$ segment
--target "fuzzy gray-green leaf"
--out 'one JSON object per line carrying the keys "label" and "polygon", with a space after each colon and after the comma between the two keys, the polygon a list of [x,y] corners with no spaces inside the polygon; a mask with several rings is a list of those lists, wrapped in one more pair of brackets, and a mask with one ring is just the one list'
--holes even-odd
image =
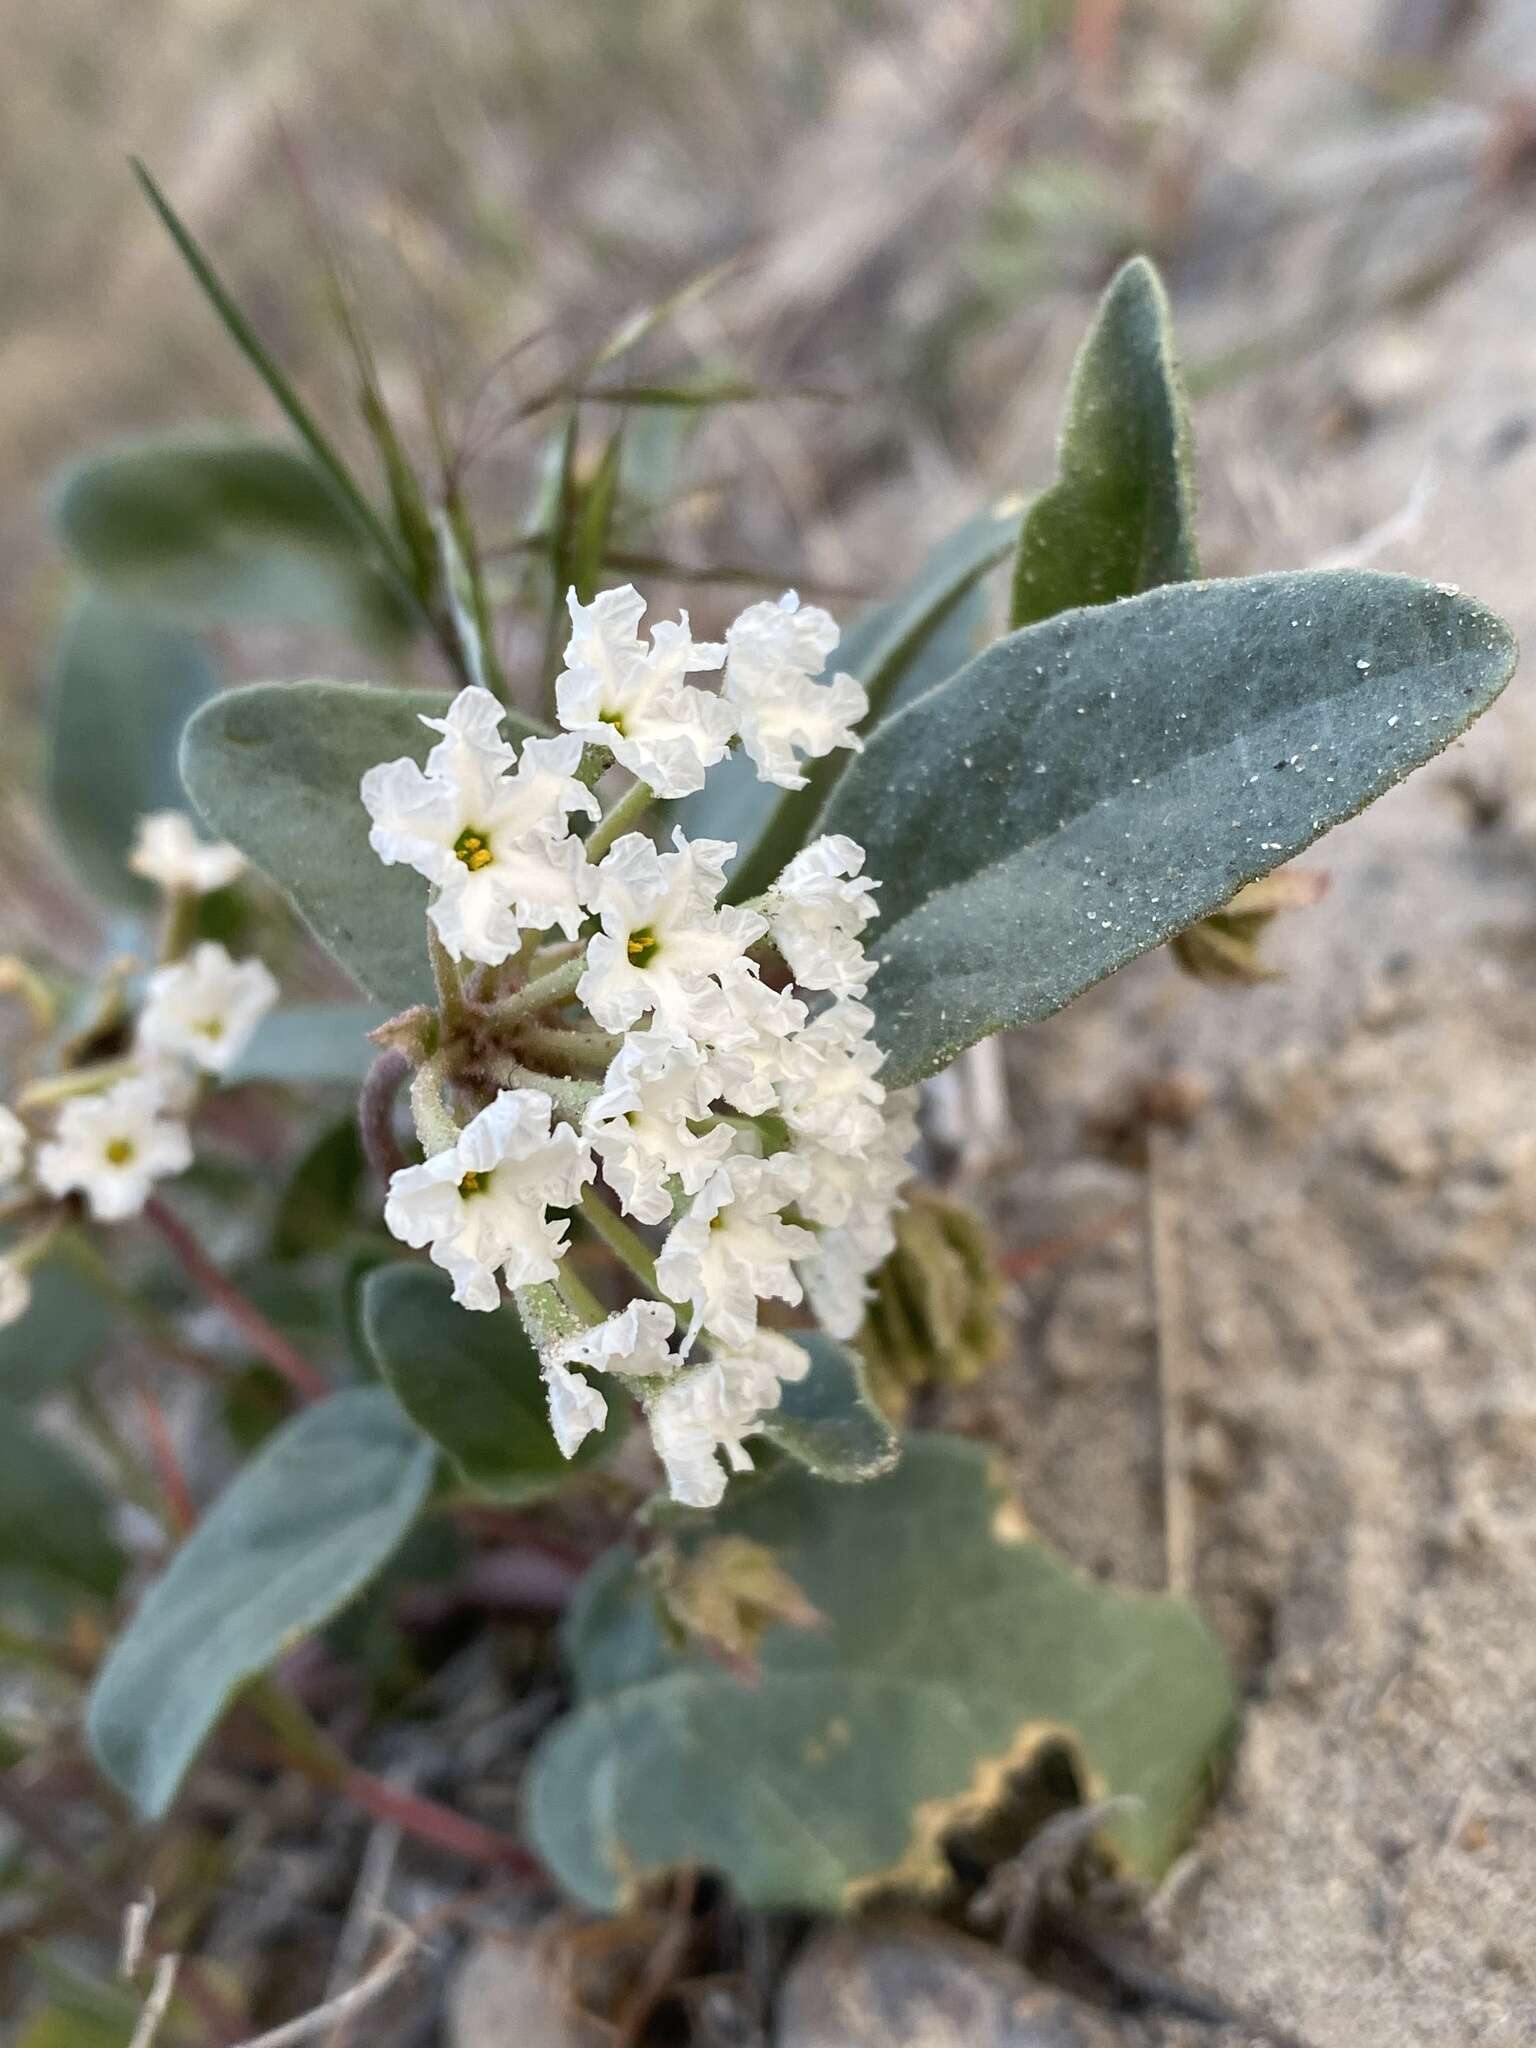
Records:
{"label": "fuzzy gray-green leaf", "polygon": [[1054,1744],[1067,1748],[1092,1795],[1128,1795],[1127,1813],[1111,1830],[1128,1865],[1153,1877],[1176,1855],[1200,1810],[1233,1722],[1234,1700],[1222,1655],[1192,1607],[1178,1600],[1120,1591],[1082,1576],[1021,1529],[980,1448],[951,1439],[917,1437],[893,1471],[860,1487],[834,1487],[789,1466],[735,1492],[711,1528],[766,1545],[824,1620],[818,1629],[771,1629],[751,1681],[664,1642],[643,1584],[622,1557],[601,1560],[573,1608],[567,1639],[579,1704],[544,1740],[531,1770],[527,1814],[537,1851],[583,1904],[608,1911],[634,1896],[652,1875],[684,1866],[722,1873],[747,1906],[837,1909],[883,1889],[935,1891],[950,1877],[942,1839],[1001,1804],[1009,1779]]}
{"label": "fuzzy gray-green leaf", "polygon": [[811,1368],[803,1380],[784,1383],[780,1405],[763,1418],[762,1433],[781,1450],[821,1478],[844,1481],[863,1481],[890,1469],[899,1455],[899,1442],[893,1429],[869,1396],[862,1359],[857,1352],[818,1332],[792,1332],[811,1359]]}
{"label": "fuzzy gray-green leaf", "polygon": [[270,619],[340,631],[374,643],[397,639],[411,623],[394,584],[381,570],[372,540],[313,461],[299,450],[244,435],[149,439],[111,449],[70,470],[57,488],[56,515],[62,539],[86,574],[110,592],[191,627],[213,627]]}
{"label": "fuzzy gray-green leaf", "polygon": [[139,818],[150,811],[186,808],[176,751],[184,722],[218,689],[220,677],[192,637],[104,594],[92,592],[79,600],[62,634],[48,690],[45,794],[66,865],[106,901],[144,911],[155,906],[156,890],[126,869]]}
{"label": "fuzzy gray-green leaf", "polygon": [[1156,271],[1145,258],[1133,258],[1112,279],[1073,369],[1060,445],[1058,481],[1030,506],[1023,522],[1014,573],[1010,621],[1017,628],[1080,606],[1102,604],[1198,576],[1191,444],[1166,298]]}
{"label": "fuzzy gray-green leaf", "polygon": [[[437,736],[420,723],[422,715],[441,716],[449,701],[443,693],[321,681],[255,684],[226,692],[189,723],[182,744],[182,770],[188,792],[215,835],[236,845],[280,888],[327,949],[369,995],[395,1008],[435,999],[426,943],[427,884],[405,866],[384,867],[368,843],[369,819],[358,794],[361,777],[374,764],[407,755],[421,763]],[[518,741],[532,729],[511,712],[505,717],[508,736]]]}
{"label": "fuzzy gray-green leaf", "polygon": [[99,1764],[143,1815],[156,1818],[166,1810],[195,1755],[235,1690],[340,1609],[377,1571],[405,1536],[430,1486],[436,1454],[384,1389],[349,1390],[307,1409],[282,1427],[221,1495],[141,1602],[98,1674],[87,1710],[87,1734]]}
{"label": "fuzzy gray-green leaf", "polygon": [[1517,658],[1510,631],[1482,605],[1449,589],[1373,572],[1339,570],[1176,585],[1112,605],[1069,612],[1001,639],[952,679],[886,722],[842,781],[824,824],[859,840],[882,887],[870,1000],[895,1085],[933,1073],[979,1037],[1048,1015],[1111,972],[1222,905],[1240,886],[1284,863],[1450,743],[1500,694]]}

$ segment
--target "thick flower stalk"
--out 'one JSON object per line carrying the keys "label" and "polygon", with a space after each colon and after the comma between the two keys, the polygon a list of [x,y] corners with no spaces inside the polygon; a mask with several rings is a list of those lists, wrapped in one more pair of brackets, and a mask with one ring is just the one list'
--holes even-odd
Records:
{"label": "thick flower stalk", "polygon": [[[785,1322],[810,1311],[836,1337],[858,1331],[873,1270],[888,1251],[915,1129],[910,1101],[886,1098],[865,995],[874,969],[860,939],[877,906],[857,843],[831,835],[802,850],[758,903],[722,902],[736,845],[673,830],[663,844],[642,827],[650,799],[690,796],[735,746],[768,782],[801,787],[804,761],[852,746],[868,700],[853,677],[818,680],[839,634],[829,615],[794,598],[748,608],[718,644],[694,641],[686,617],[641,632],[644,601],[629,586],[570,603],[572,631],[555,696],[563,738],[506,742],[496,699],[472,685],[432,727],[443,736],[425,757],[378,764],[360,786],[380,859],[412,865],[433,885],[426,915],[459,973],[412,1094],[424,1159],[393,1174],[384,1213],[391,1231],[445,1268],[463,1308],[490,1311],[512,1290],[541,1356],[554,1435],[567,1457],[607,1418],[606,1382],[640,1399],[675,1500],[708,1507],[750,1459],[744,1445],[809,1363]],[[615,1300],[600,1299],[571,1265],[571,1216],[612,1255],[623,1277]],[[635,778],[602,813],[591,791],[607,767]]]}

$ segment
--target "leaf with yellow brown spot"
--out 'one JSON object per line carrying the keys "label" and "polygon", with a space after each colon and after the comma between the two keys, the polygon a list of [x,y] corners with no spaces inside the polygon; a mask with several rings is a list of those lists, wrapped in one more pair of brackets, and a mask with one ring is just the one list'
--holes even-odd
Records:
{"label": "leaf with yellow brown spot", "polygon": [[992,1812],[1046,1746],[1066,1748],[1085,1794],[1131,1801],[1108,1832],[1129,1871],[1154,1878],[1178,1852],[1203,1807],[1232,1727],[1235,1703],[1223,1656],[1193,1607],[1178,1600],[1119,1590],[1085,1578],[1022,1527],[980,1448],[945,1437],[916,1437],[892,1472],[859,1487],[830,1487],[787,1465],[730,1498],[715,1527],[768,1547],[825,1623],[818,1630],[769,1629],[753,1684],[667,1642],[629,1552],[613,1552],[593,1570],[571,1614],[566,1637],[579,1703],[535,1755],[527,1817],[538,1851],[574,1895],[593,1908],[614,1909],[654,1875],[686,1865],[722,1873],[745,1904],[833,1909],[887,1889],[931,1894],[946,1882],[945,1838]]}

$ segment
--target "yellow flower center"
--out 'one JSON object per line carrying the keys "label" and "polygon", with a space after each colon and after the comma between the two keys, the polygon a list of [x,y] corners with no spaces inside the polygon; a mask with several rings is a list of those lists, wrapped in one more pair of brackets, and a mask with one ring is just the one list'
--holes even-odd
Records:
{"label": "yellow flower center", "polygon": [[638,967],[645,967],[654,959],[659,950],[660,942],[654,931],[649,928],[644,928],[631,934],[628,939],[626,949],[629,960]]}
{"label": "yellow flower center", "polygon": [[108,1163],[114,1166],[124,1166],[133,1160],[136,1148],[130,1139],[123,1137],[111,1139],[105,1148],[105,1157]]}
{"label": "yellow flower center", "polygon": [[485,836],[473,827],[466,827],[454,844],[455,855],[471,872],[478,872],[491,864],[494,856]]}
{"label": "yellow flower center", "polygon": [[462,1197],[467,1198],[484,1192],[488,1182],[488,1175],[476,1170],[472,1170],[465,1173],[458,1185],[458,1191]]}

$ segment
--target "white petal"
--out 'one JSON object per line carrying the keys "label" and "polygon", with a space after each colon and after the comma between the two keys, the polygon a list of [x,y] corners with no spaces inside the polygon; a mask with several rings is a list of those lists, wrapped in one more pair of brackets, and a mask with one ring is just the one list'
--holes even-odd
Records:
{"label": "white petal", "polygon": [[561,1454],[569,1460],[588,1435],[603,1426],[607,1418],[606,1400],[579,1375],[571,1372],[562,1364],[550,1362],[542,1369],[547,1391],[551,1427]]}
{"label": "white petal", "polygon": [[801,606],[792,591],[776,604],[764,603],[747,608],[728,629],[725,695],[736,708],[744,748],[757,767],[760,778],[792,789],[806,785],[798,763],[799,754],[817,758],[839,747],[861,747],[854,728],[868,712],[867,694],[852,677],[839,673],[827,685],[816,680],[838,639],[837,625],[823,610]]}
{"label": "white petal", "polygon": [[185,813],[166,809],[140,817],[127,863],[131,871],[152,881],[168,893],[206,894],[229,885],[245,871],[245,860],[238,850],[226,844],[201,841]]}
{"label": "white petal", "polygon": [[138,1042],[152,1053],[178,1055],[210,1073],[223,1073],[245,1047],[257,1026],[278,999],[278,985],[268,969],[257,959],[236,963],[221,945],[204,941],[183,960],[160,968],[150,978],[138,1025]]}
{"label": "white petal", "polygon": [[669,1304],[636,1300],[604,1321],[562,1341],[551,1354],[556,1363],[583,1364],[593,1369],[654,1377],[667,1375],[675,1369],[676,1361],[668,1347],[675,1328],[675,1316]]}

